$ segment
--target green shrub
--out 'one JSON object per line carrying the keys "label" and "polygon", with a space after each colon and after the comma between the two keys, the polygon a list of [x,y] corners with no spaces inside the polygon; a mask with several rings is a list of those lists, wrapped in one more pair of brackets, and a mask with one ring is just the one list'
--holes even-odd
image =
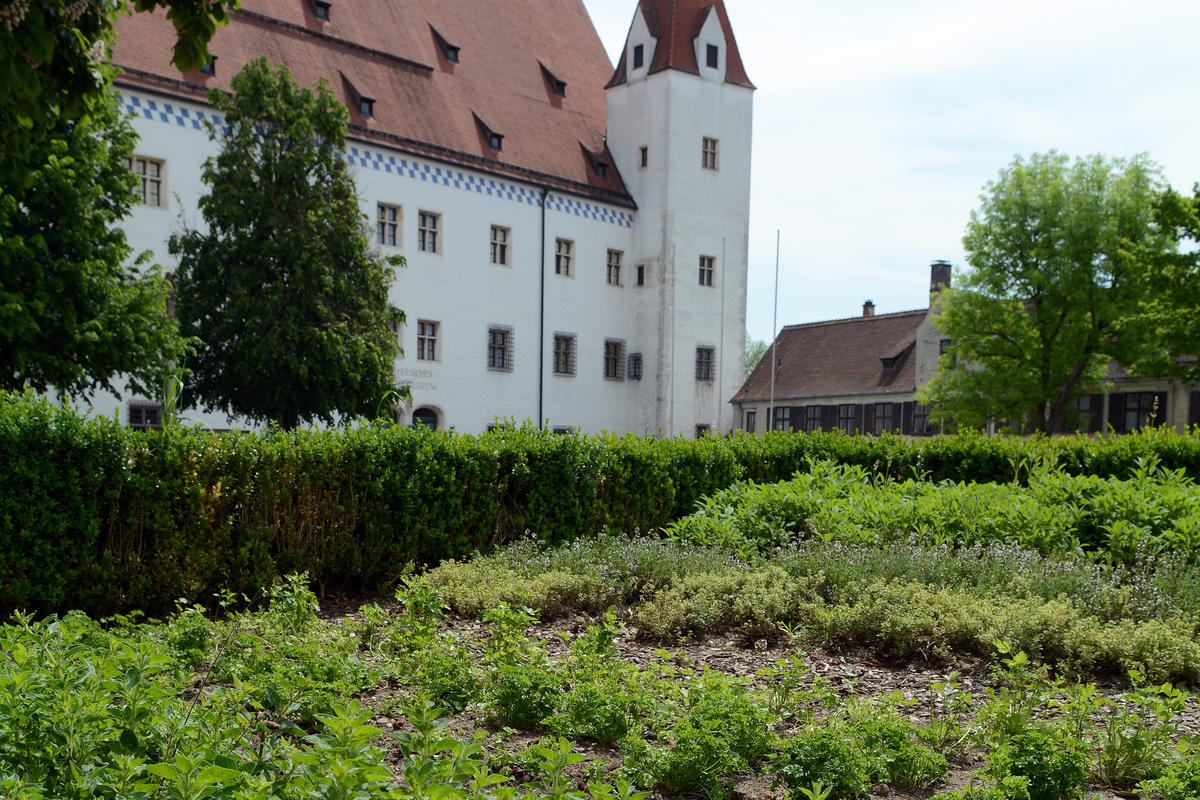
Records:
{"label": "green shrub", "polygon": [[945,757],[921,743],[918,738],[920,732],[914,724],[900,717],[893,708],[872,702],[852,708],[850,722],[864,749],[875,763],[873,782],[886,783],[895,788],[908,791],[924,789],[943,779],[948,767]]}
{"label": "green shrub", "polygon": [[561,701],[563,692],[559,680],[551,673],[540,666],[529,664],[505,664],[496,668],[484,692],[485,704],[491,719],[498,724],[530,731],[540,726],[554,711]]}
{"label": "green shrub", "polygon": [[1028,793],[1030,800],[1072,800],[1081,797],[1087,785],[1087,754],[1078,748],[1080,744],[1057,732],[1035,727],[1015,734],[1000,743],[987,757],[989,774],[1000,783],[1011,776],[1028,779]]}
{"label": "green shrub", "polygon": [[1161,776],[1153,780],[1145,781],[1138,786],[1139,793],[1143,795],[1153,793],[1161,795],[1162,800],[1194,800],[1200,796],[1200,750],[1193,750],[1190,755],[1166,768]]}
{"label": "green shrub", "polygon": [[[561,543],[609,531],[658,530],[702,507],[700,517],[678,524],[677,534],[750,553],[802,535],[851,542],[905,542],[912,533],[929,543],[1017,541],[1046,553],[1090,547],[1123,561],[1175,551],[1193,557],[1200,535],[1195,478],[1200,476],[1200,437],[1155,431],[1106,439],[986,438],[964,434],[912,442],[900,436],[848,437],[837,433],[718,437],[695,440],[602,435],[561,437],[526,426],[474,437],[371,423],[337,430],[216,434],[174,425],[163,431],[133,431],[109,419],[88,419],[27,393],[0,393],[0,398],[0,616],[20,607],[44,614],[76,607],[104,615],[129,609],[169,613],[178,598],[203,599],[222,589],[252,597],[281,574],[307,573],[322,590],[394,583],[412,563],[431,564],[519,538],[528,531],[545,543]],[[641,588],[563,578],[545,597],[604,605]],[[800,494],[768,486],[820,462],[841,464],[841,473],[823,466]],[[722,490],[747,479],[760,484],[725,495]],[[890,497],[889,502],[863,502],[864,493]]]}
{"label": "green shrub", "polygon": [[865,796],[871,785],[873,766],[870,759],[853,733],[844,724],[807,728],[785,740],[771,764],[771,773],[778,782],[787,786],[794,797],[799,797],[799,790],[808,789],[818,782],[829,789],[832,800]]}

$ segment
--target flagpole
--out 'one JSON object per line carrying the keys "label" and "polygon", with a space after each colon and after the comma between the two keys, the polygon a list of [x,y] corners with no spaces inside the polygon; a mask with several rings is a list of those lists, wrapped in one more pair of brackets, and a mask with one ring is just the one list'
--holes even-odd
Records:
{"label": "flagpole", "polygon": [[774,303],[772,335],[772,341],[770,351],[770,393],[767,424],[769,431],[774,429],[774,410],[775,388],[776,358],[775,350],[778,336],[777,327],[779,278],[780,246],[780,229],[777,229],[777,238],[774,293]]}

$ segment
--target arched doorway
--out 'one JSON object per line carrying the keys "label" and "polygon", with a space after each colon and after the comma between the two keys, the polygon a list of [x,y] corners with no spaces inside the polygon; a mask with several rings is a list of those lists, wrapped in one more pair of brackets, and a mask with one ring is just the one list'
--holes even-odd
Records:
{"label": "arched doorway", "polygon": [[421,407],[412,412],[412,427],[424,427],[430,430],[437,430],[439,426],[438,412],[433,409],[428,407]]}

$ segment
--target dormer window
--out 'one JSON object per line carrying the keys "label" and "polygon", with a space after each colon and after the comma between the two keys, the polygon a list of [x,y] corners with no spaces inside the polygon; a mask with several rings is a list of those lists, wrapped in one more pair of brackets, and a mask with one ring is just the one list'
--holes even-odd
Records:
{"label": "dormer window", "polygon": [[592,169],[599,178],[604,179],[607,177],[608,162],[601,159],[597,154],[584,147],[585,154]]}
{"label": "dormer window", "polygon": [[330,17],[331,3],[326,0],[313,0],[312,3],[313,14],[318,20],[329,21]]}
{"label": "dormer window", "polygon": [[371,98],[359,96],[358,101],[358,108],[361,115],[368,118],[373,117],[373,109],[375,100]]}
{"label": "dormer window", "polygon": [[215,66],[216,56],[210,56],[208,61],[204,64],[200,66],[198,70],[201,74],[209,76],[215,76]]}
{"label": "dormer window", "polygon": [[644,63],[644,45],[639,44],[634,46],[633,51],[633,69],[641,68]]}
{"label": "dormer window", "polygon": [[706,62],[708,67],[715,69],[719,67],[719,49],[717,45],[709,44],[708,43],[706,53]]}
{"label": "dormer window", "polygon": [[493,130],[481,119],[475,114],[476,121],[486,140],[488,146],[493,150],[498,152],[502,150],[503,135]]}
{"label": "dormer window", "polygon": [[555,75],[544,65],[540,65],[546,79],[555,95],[559,97],[565,98],[566,88],[566,82],[562,80]]}
{"label": "dormer window", "polygon": [[446,60],[453,63],[459,63],[460,59],[460,48],[447,40],[435,29],[431,28],[436,43]]}

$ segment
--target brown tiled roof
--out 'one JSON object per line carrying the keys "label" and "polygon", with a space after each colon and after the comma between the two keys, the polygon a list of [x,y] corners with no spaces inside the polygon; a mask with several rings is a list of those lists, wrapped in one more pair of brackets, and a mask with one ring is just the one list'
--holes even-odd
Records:
{"label": "brown tiled roof", "polygon": [[[231,77],[249,60],[265,55],[272,65],[286,64],[302,85],[313,86],[323,77],[351,111],[351,136],[384,142],[399,149],[628,206],[634,204],[614,166],[601,178],[589,162],[587,151],[611,164],[604,140],[606,121],[604,84],[612,68],[581,0],[506,0],[502,3],[471,0],[334,0],[329,23],[315,19],[309,0],[243,0],[228,25],[217,31],[208,49],[216,57],[217,75],[181,74],[169,63],[176,34],[163,13],[138,13],[118,19],[114,62],[127,70],[118,83],[201,100],[210,86],[228,90]],[[504,137],[500,153],[489,148],[476,118]],[[371,119],[360,115],[351,89],[376,101]],[[458,64],[446,59],[435,35],[460,48]],[[545,71],[566,83],[565,97],[557,96]]]}
{"label": "brown tiled roof", "polygon": [[[751,89],[755,88],[746,74],[723,0],[640,0],[637,13],[644,13],[649,31],[657,40],[657,45],[647,73],[652,74],[670,69],[698,75],[699,71],[693,42],[700,32],[710,10],[715,8],[726,41],[726,82]],[[626,83],[626,46],[608,85],[613,86]]]}
{"label": "brown tiled roof", "polygon": [[[911,311],[787,326],[782,329],[775,343],[775,361],[781,365],[775,377],[775,399],[780,400],[849,396],[871,394],[911,393],[916,390],[914,349],[917,329],[928,312],[927,308]],[[764,401],[770,398],[770,366],[773,353],[769,350],[732,401]],[[892,369],[885,368],[885,359],[892,359]]]}

